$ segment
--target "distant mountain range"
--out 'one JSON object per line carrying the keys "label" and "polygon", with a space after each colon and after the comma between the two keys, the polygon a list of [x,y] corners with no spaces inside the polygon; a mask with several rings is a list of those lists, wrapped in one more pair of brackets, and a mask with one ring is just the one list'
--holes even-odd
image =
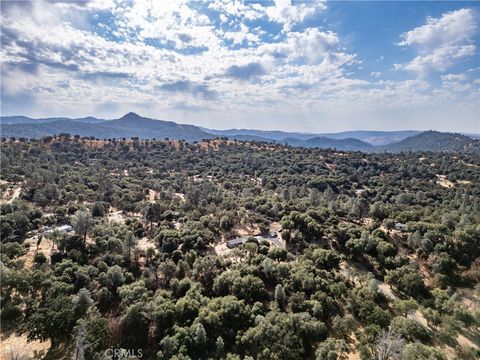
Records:
{"label": "distant mountain range", "polygon": [[68,133],[73,135],[88,136],[94,136],[98,138],[128,138],[132,137],[165,139],[167,137],[173,139],[183,139],[188,141],[192,141],[216,137],[213,135],[205,132],[197,126],[178,124],[172,121],[166,121],[158,120],[142,117],[134,113],[129,113],[118,119],[110,120],[97,119],[92,117],[75,119],[61,118],[32,119],[21,116],[17,116],[1,117],[1,133],[3,137],[14,137],[37,138],[48,135],[63,133]]}
{"label": "distant mountain range", "polygon": [[38,138],[49,135],[64,133],[83,136],[93,136],[97,138],[128,138],[135,137],[147,139],[182,139],[188,141],[197,141],[221,137],[245,141],[272,142],[284,143],[292,146],[330,148],[346,151],[381,152],[421,151],[480,151],[480,142],[478,134],[463,134],[444,133],[433,131],[422,132],[413,130],[399,131],[349,131],[345,132],[316,134],[292,132],[243,129],[217,130],[204,128],[192,125],[179,124],[172,121],[157,120],[140,116],[134,113],[129,113],[118,119],[108,120],[91,117],[79,118],[44,118],[36,119],[23,116],[1,116],[0,121],[0,128],[1,136],[5,138]]}
{"label": "distant mountain range", "polygon": [[357,139],[375,146],[379,145],[383,145],[402,140],[407,137],[418,134],[422,131],[409,130],[403,131],[350,131],[334,133],[320,133],[316,134],[308,133],[301,133],[277,131],[254,130],[250,129],[240,129],[218,130],[208,129],[204,128],[205,131],[221,136],[230,136],[247,135],[274,140],[279,142],[283,142],[286,139],[290,138],[303,140],[307,140],[316,137],[322,137],[332,139],[345,139],[352,138]]}
{"label": "distant mountain range", "polygon": [[94,117],[74,118],[61,117],[57,118],[32,118],[24,116],[1,116],[1,124],[28,124],[49,123],[53,122],[62,121],[85,123],[101,123],[107,121],[104,119],[98,119]]}

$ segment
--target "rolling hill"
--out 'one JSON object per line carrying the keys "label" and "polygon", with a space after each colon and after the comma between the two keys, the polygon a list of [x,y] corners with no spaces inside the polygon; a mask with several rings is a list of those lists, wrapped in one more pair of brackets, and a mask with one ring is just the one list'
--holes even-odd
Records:
{"label": "rolling hill", "polygon": [[131,112],[118,119],[109,121],[103,124],[109,128],[122,133],[124,137],[155,138],[160,139],[166,138],[177,139],[181,139],[189,141],[195,141],[217,137],[212,134],[207,133],[197,126],[191,125],[179,124],[172,121],[167,121],[150,119]]}
{"label": "rolling hill", "polygon": [[333,139],[325,137],[314,137],[306,140],[302,140],[293,138],[288,138],[283,141],[288,144],[294,146],[308,147],[329,148],[345,151],[355,151],[372,152],[375,148],[374,146],[361,140],[352,138],[340,139]]}
{"label": "rolling hill", "polygon": [[327,133],[321,134],[321,136],[333,139],[345,139],[352,138],[357,139],[375,146],[381,146],[400,141],[408,137],[416,135],[422,132],[416,130],[394,131],[375,131],[357,130],[355,131],[348,131],[336,133]]}
{"label": "rolling hill", "polygon": [[395,153],[399,152],[416,151],[447,152],[468,152],[472,151],[476,152],[480,152],[480,141],[464,135],[456,133],[444,133],[436,131],[426,131],[404,139],[398,142],[374,148],[376,152],[390,152]]}
{"label": "rolling hill", "polygon": [[336,133],[315,134],[275,131],[241,129],[219,130],[203,128],[193,125],[181,124],[171,121],[158,120],[149,118],[131,112],[119,118],[111,120],[98,119],[93,117],[77,118],[58,117],[54,118],[42,118],[36,119],[23,116],[1,116],[0,121],[1,137],[32,138],[39,138],[43,136],[65,133],[83,136],[93,136],[99,138],[127,138],[136,137],[146,139],[162,139],[167,138],[179,140],[194,141],[222,137],[244,141],[271,142],[285,143],[291,146],[329,148],[345,151],[384,152],[419,151],[478,151],[480,141],[468,136],[460,134],[444,133],[433,131],[421,132],[413,130],[401,131],[352,131]]}
{"label": "rolling hill", "polygon": [[304,140],[317,136],[317,134],[301,133],[296,132],[274,131],[263,130],[245,129],[239,129],[217,130],[215,129],[201,128],[205,131],[209,133],[224,137],[248,136],[256,138],[260,138],[272,141],[283,142],[288,138],[293,138],[297,139]]}

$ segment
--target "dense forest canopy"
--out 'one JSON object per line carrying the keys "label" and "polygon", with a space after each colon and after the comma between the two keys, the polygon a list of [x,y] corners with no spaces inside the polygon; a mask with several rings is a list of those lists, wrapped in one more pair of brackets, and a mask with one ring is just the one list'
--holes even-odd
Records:
{"label": "dense forest canopy", "polygon": [[[26,336],[30,341],[48,343],[46,358],[103,359],[108,349],[142,349],[133,356],[149,359],[326,359],[475,359],[479,356],[480,296],[480,159],[476,153],[423,153],[375,154],[299,148],[275,144],[216,139],[199,142],[80,138],[64,134],[35,140],[3,140],[1,155],[1,317],[3,330]],[[241,238],[240,245],[230,248],[226,241]]]}

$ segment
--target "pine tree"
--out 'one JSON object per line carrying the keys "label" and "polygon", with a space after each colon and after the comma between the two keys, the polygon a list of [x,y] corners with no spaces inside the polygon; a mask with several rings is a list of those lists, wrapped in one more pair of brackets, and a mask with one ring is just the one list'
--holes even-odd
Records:
{"label": "pine tree", "polygon": [[206,332],[204,327],[200,322],[196,327],[194,339],[197,344],[205,344],[206,342]]}
{"label": "pine tree", "polygon": [[73,307],[74,313],[77,318],[83,317],[87,312],[88,308],[92,305],[94,301],[92,299],[90,293],[87,289],[83,288],[78,292],[78,293]]}
{"label": "pine tree", "polygon": [[225,347],[223,338],[220,335],[216,340],[215,345],[215,349],[216,355],[218,358],[222,358],[224,355],[224,347]]}

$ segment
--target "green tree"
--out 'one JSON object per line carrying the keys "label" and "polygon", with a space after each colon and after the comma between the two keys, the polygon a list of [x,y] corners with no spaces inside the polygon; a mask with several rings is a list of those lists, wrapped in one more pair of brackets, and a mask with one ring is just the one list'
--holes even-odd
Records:
{"label": "green tree", "polygon": [[198,323],[196,327],[194,338],[196,344],[200,346],[205,344],[207,340],[206,333],[204,326],[200,323]]}
{"label": "green tree", "polygon": [[47,260],[46,256],[41,252],[36,252],[34,258],[34,262],[39,265],[45,264]]}
{"label": "green tree", "polygon": [[160,204],[158,203],[148,203],[144,211],[145,216],[144,214],[146,220],[150,223],[150,229],[153,229],[153,224],[154,222],[158,222],[160,219],[162,210]]}
{"label": "green tree", "polygon": [[105,210],[104,206],[100,203],[95,203],[92,208],[92,216],[95,217],[101,217],[105,216]]}
{"label": "green tree", "polygon": [[42,304],[27,318],[26,325],[27,335],[29,340],[45,340],[50,339],[54,348],[59,341],[65,341],[70,336],[74,323],[73,303],[70,297],[62,295],[59,296],[51,296],[49,300]]}
{"label": "green tree", "polygon": [[76,318],[80,318],[84,316],[87,312],[89,308],[93,305],[93,300],[90,293],[87,289],[83,288],[81,288],[74,300],[73,305],[73,312]]}
{"label": "green tree", "polygon": [[412,319],[399,316],[393,319],[391,323],[391,329],[396,333],[400,335],[404,338],[410,341],[420,340],[424,342],[430,340],[430,335],[427,329],[422,325],[416,321]]}
{"label": "green tree", "polygon": [[124,241],[123,245],[124,247],[125,255],[129,262],[131,259],[132,251],[136,248],[138,241],[135,236],[131,231],[127,231],[124,237]]}
{"label": "green tree", "polygon": [[223,358],[225,351],[225,345],[222,337],[220,336],[216,339],[215,346],[215,354],[217,358]]}
{"label": "green tree", "polygon": [[83,237],[83,241],[85,245],[86,243],[86,238],[89,232],[92,230],[93,226],[93,220],[91,215],[88,211],[78,210],[72,218],[72,225],[74,229],[77,234]]}
{"label": "green tree", "polygon": [[405,317],[416,310],[417,310],[418,306],[418,304],[416,300],[409,298],[411,299],[401,300],[395,300],[393,304],[393,309],[399,314]]}

